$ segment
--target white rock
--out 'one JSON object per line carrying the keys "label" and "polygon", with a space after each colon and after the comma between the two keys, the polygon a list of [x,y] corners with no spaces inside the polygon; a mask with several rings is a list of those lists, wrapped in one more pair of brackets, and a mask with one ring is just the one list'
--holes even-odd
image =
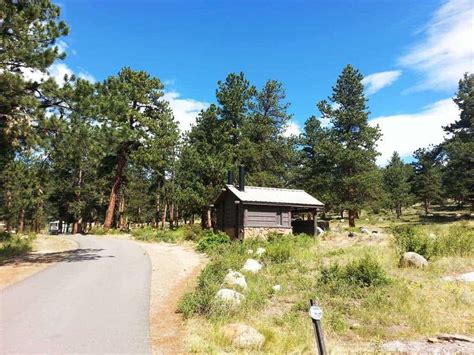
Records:
{"label": "white rock", "polygon": [[278,285],[274,285],[272,288],[272,289],[274,292],[278,292],[281,291],[281,285],[277,284]]}
{"label": "white rock", "polygon": [[470,282],[474,282],[474,272],[470,272],[468,273],[463,274],[456,276],[449,276],[443,277],[443,280],[448,281],[457,281]]}
{"label": "white rock", "polygon": [[361,233],[368,234],[370,234],[370,232],[367,228],[363,227],[360,228]]}
{"label": "white rock", "polygon": [[258,249],[257,247],[256,254],[256,255],[260,256],[264,254],[266,251],[266,249],[261,247],[259,247]]}
{"label": "white rock", "polygon": [[245,348],[259,348],[263,345],[265,341],[265,337],[259,332],[255,329],[245,324],[239,323],[227,324],[229,325],[224,326],[222,330],[225,337],[231,341],[233,345],[238,347]]}
{"label": "white rock", "polygon": [[243,289],[247,289],[247,284],[245,278],[245,276],[239,272],[235,271],[229,270],[228,274],[224,277],[224,282],[230,285],[235,285],[239,286]]}
{"label": "white rock", "polygon": [[254,259],[248,259],[245,263],[242,269],[244,271],[253,272],[251,273],[256,273],[261,270],[263,266],[261,263]]}
{"label": "white rock", "polygon": [[233,303],[231,304],[239,305],[241,302],[245,297],[244,295],[236,291],[229,289],[220,289],[217,293],[215,297],[217,299],[219,299],[223,301]]}
{"label": "white rock", "polygon": [[408,252],[404,253],[400,261],[400,265],[403,266],[411,266],[419,268],[426,267],[424,266],[428,265],[428,261],[421,255],[417,253],[413,252]]}
{"label": "white rock", "polygon": [[322,228],[318,227],[316,228],[317,232],[318,235],[322,235],[324,232],[324,230]]}

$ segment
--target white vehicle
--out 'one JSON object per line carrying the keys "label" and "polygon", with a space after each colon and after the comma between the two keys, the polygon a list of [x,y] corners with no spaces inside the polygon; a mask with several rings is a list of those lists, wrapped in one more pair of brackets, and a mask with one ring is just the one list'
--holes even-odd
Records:
{"label": "white vehicle", "polygon": [[60,221],[51,221],[53,222],[49,222],[48,228],[49,234],[56,235],[58,235],[60,232]]}

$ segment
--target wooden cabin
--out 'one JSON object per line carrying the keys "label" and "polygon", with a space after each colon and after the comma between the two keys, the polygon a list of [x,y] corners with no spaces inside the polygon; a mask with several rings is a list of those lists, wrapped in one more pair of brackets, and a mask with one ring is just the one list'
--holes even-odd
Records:
{"label": "wooden cabin", "polygon": [[[239,187],[232,185],[233,176],[229,173],[227,184],[214,203],[215,214],[215,229],[225,232],[233,239],[239,239],[259,237],[264,237],[271,232],[275,232],[287,234],[291,233],[296,234],[302,233],[317,235],[318,225],[317,214],[324,210],[324,204],[303,190],[245,186],[244,170],[242,166],[239,175]],[[295,218],[302,215],[304,218]]]}

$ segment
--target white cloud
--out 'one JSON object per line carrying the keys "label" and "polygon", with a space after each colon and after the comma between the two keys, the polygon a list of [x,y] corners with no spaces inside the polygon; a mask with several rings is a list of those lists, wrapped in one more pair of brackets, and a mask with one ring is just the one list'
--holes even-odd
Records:
{"label": "white cloud", "polygon": [[69,77],[73,75],[73,71],[64,63],[54,63],[54,64],[50,66],[48,70],[49,76],[53,78],[56,82],[58,85],[62,86],[64,83],[64,78],[66,74]]}
{"label": "white cloud", "polygon": [[92,82],[90,83],[95,83],[96,81],[95,77],[91,74],[87,72],[83,71],[82,71],[77,74],[77,76],[81,79],[86,80]]}
{"label": "white cloud", "polygon": [[394,71],[387,71],[374,73],[369,75],[365,77],[362,81],[366,89],[366,93],[369,95],[377,92],[383,88],[389,86],[399,78],[402,73],[399,69]]}
{"label": "white cloud", "polygon": [[455,88],[458,81],[464,72],[474,72],[474,48],[472,44],[474,36],[474,8],[472,0],[449,0],[442,5],[433,15],[431,19],[421,32],[424,38],[410,49],[407,54],[399,58],[399,64],[406,67],[421,72],[425,78],[410,91],[417,91],[430,89],[439,90],[451,90]]}
{"label": "white cloud", "polygon": [[438,101],[431,105],[425,107],[423,111],[417,113],[386,116],[380,116],[370,121],[371,126],[379,125],[384,135],[379,143],[378,149],[381,154],[378,159],[378,164],[382,165],[386,163],[395,150],[403,157],[411,156],[416,149],[423,147],[427,147],[431,144],[438,144],[443,141],[444,133],[442,127],[447,125],[453,122],[459,118],[459,111],[453,100],[450,98]]}
{"label": "white cloud", "polygon": [[168,101],[173,112],[175,119],[178,121],[180,130],[184,132],[190,129],[191,125],[195,123],[196,118],[200,111],[205,109],[210,105],[206,102],[202,102],[192,99],[180,98],[181,94],[175,91],[165,92],[163,98]]}
{"label": "white cloud", "polygon": [[284,137],[289,137],[294,135],[298,135],[302,132],[300,127],[296,122],[292,121],[290,121],[288,125],[287,125],[283,134]]}

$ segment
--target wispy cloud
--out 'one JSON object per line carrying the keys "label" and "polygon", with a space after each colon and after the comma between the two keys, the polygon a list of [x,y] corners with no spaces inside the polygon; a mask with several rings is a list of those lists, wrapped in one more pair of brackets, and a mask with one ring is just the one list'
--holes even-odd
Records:
{"label": "wispy cloud", "polygon": [[189,130],[192,124],[195,124],[196,118],[200,111],[206,109],[209,105],[209,103],[187,98],[182,98],[179,92],[175,91],[171,91],[165,93],[163,98],[168,101],[173,112],[175,119],[178,121],[181,132],[184,132]]}
{"label": "wispy cloud", "polygon": [[366,89],[366,93],[369,95],[373,94],[377,92],[383,88],[389,86],[395,82],[399,78],[402,73],[402,70],[395,70],[393,71],[387,71],[374,73],[369,75],[365,77],[362,81]]}
{"label": "wispy cloud", "polygon": [[426,107],[420,112],[416,113],[387,116],[380,116],[370,121],[370,124],[374,126],[378,124],[382,131],[383,136],[379,144],[378,149],[381,154],[378,160],[378,164],[382,165],[386,163],[395,150],[403,157],[411,156],[416,149],[429,146],[431,144],[438,144],[443,141],[444,133],[442,127],[447,125],[453,122],[459,118],[459,110],[452,100],[449,98],[438,101],[431,105]]}
{"label": "wispy cloud", "polygon": [[295,135],[297,136],[298,135],[302,132],[300,127],[296,122],[292,121],[290,121],[286,127],[283,133],[284,138],[285,137],[289,137]]}
{"label": "wispy cloud", "polygon": [[399,64],[407,68],[413,69],[422,73],[424,77],[411,91],[430,90],[453,90],[464,72],[474,71],[474,50],[472,45],[474,37],[474,6],[472,0],[449,0],[442,5],[433,15],[431,19],[420,33],[423,38],[410,49],[406,54],[399,58]]}

